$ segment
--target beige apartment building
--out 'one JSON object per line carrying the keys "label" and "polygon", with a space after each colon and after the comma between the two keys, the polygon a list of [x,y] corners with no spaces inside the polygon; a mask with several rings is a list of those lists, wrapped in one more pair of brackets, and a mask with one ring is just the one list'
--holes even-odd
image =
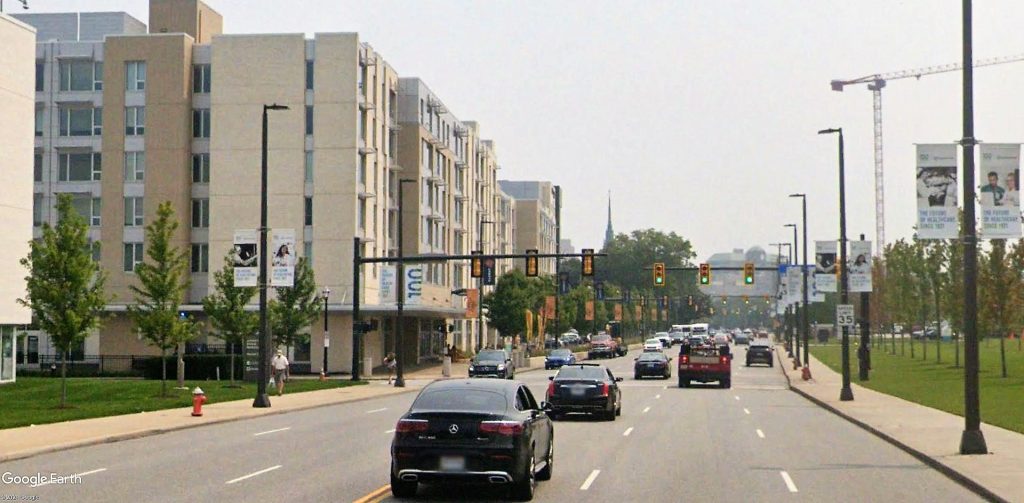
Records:
{"label": "beige apartment building", "polygon": [[[536,249],[542,254],[556,252],[556,229],[553,184],[547,181],[522,181],[500,180],[501,190],[515,200],[515,237],[516,248],[521,251]],[[555,261],[549,259],[540,261],[540,274],[555,274]],[[522,267],[523,263],[516,266]]]}

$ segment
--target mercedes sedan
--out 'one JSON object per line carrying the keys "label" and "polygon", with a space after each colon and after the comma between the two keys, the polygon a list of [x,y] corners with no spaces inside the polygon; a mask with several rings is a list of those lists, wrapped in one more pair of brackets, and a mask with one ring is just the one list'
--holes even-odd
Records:
{"label": "mercedes sedan", "polygon": [[635,359],[634,370],[634,379],[638,380],[647,376],[655,376],[664,379],[669,379],[671,376],[671,367],[670,363],[672,359],[662,352],[645,352]]}
{"label": "mercedes sedan", "polygon": [[614,377],[610,370],[605,367],[594,364],[579,363],[581,364],[563,366],[556,375],[551,377],[547,393],[547,398],[552,418],[556,419],[566,413],[578,412],[593,414],[612,421],[621,414],[622,398],[618,383],[622,381],[622,378]]}

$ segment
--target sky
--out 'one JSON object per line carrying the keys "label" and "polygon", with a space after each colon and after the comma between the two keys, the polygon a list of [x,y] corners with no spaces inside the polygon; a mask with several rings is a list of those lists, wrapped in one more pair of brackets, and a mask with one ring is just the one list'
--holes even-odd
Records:
{"label": "sky", "polygon": [[[611,191],[615,232],[646,228],[673,231],[692,242],[700,259],[717,252],[793,239],[786,223],[801,223],[800,200],[786,197],[793,192],[807,193],[809,241],[839,238],[837,138],[815,134],[820,128],[843,127],[846,145],[846,200],[848,236],[875,235],[872,98],[863,85],[832,92],[829,81],[962,61],[960,0],[670,0],[502,1],[376,0],[206,0],[224,16],[225,33],[357,32],[404,77],[421,77],[459,119],[480,121],[483,137],[495,140],[502,179],[550,180],[563,187],[563,235],[577,247],[601,248],[606,224],[607,193]],[[961,72],[890,81],[883,92],[886,241],[912,236],[915,220],[914,143],[953,143],[962,137]],[[1024,141],[1023,61],[975,70],[975,137],[988,143]],[[974,53],[977,58],[1024,54],[1024,3],[1017,0],[974,1]],[[30,12],[125,11],[145,22],[148,18],[147,0],[29,0]],[[11,0],[6,11],[23,11]]]}

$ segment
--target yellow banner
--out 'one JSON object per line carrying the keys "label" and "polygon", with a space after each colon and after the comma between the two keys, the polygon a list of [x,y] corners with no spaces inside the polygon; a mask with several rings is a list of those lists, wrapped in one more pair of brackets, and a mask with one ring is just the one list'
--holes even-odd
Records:
{"label": "yellow banner", "polygon": [[618,303],[614,305],[614,320],[618,321],[622,321],[623,313],[622,305]]}
{"label": "yellow banner", "polygon": [[594,301],[588,300],[585,305],[585,320],[590,321],[594,320]]}

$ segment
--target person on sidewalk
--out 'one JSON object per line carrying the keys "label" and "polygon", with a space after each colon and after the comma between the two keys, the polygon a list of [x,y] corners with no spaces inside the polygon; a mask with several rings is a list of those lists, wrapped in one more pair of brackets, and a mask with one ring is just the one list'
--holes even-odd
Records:
{"label": "person on sidewalk", "polygon": [[388,384],[392,384],[392,376],[394,371],[396,367],[396,358],[394,353],[388,353],[384,359],[383,363],[386,368],[388,372]]}
{"label": "person on sidewalk", "polygon": [[282,396],[283,392],[285,381],[289,374],[289,360],[284,356],[282,351],[278,350],[271,363],[278,396]]}

